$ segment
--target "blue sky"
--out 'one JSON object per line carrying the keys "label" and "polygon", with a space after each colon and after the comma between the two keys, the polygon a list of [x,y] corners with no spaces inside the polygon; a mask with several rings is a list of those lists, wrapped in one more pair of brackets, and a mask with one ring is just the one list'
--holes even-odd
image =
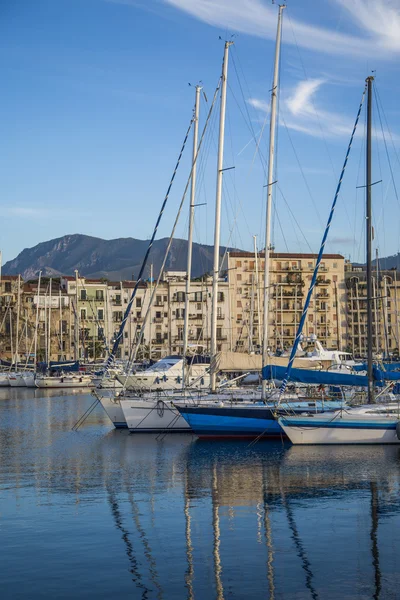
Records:
{"label": "blue sky", "polygon": [[[278,7],[265,0],[34,0],[2,0],[0,7],[0,64],[2,72],[0,198],[2,221],[0,241],[4,261],[15,257],[23,248],[69,233],[83,233],[105,238],[126,237],[146,238],[150,235],[192,112],[195,83],[201,80],[210,101],[220,73],[224,40],[234,34],[229,73],[225,166],[236,166],[225,175],[221,242],[251,250],[255,234],[263,245],[265,201],[265,173],[252,135],[260,136],[260,153],[266,157],[268,140],[267,120]],[[400,52],[400,6],[393,0],[329,0],[317,3],[311,0],[292,0],[284,14],[278,143],[276,208],[274,222],[274,244],[279,251],[317,251],[367,74],[375,70],[387,148],[398,189],[400,126],[398,67]],[[327,250],[341,252],[355,260],[363,260],[364,191],[355,189],[364,181],[363,147],[364,115],[355,142]],[[376,243],[382,256],[399,251],[400,207],[390,173],[378,114],[375,115],[374,179],[384,181],[373,188]],[[212,244],[215,189],[217,111],[207,134],[199,169],[198,203],[207,203],[196,211],[196,241]],[[168,236],[190,167],[190,143],[157,237]],[[176,231],[180,237],[186,236],[186,212]],[[202,101],[201,124],[210,105]]]}

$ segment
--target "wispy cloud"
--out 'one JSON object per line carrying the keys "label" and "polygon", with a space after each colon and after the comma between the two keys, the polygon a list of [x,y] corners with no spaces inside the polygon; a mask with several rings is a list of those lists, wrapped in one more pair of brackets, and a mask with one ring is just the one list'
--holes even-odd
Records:
{"label": "wispy cloud", "polygon": [[[388,0],[331,0],[338,5],[346,8],[354,26],[360,31],[360,35],[350,35],[339,31],[300,21],[292,18],[291,21],[296,40],[290,35],[284,35],[284,41],[292,44],[297,42],[302,47],[335,55],[358,56],[363,57],[370,56],[396,54],[400,53],[400,8],[397,2]],[[213,26],[260,37],[275,38],[276,32],[276,7],[271,6],[260,0],[162,0],[163,2],[187,13]],[[112,0],[126,3],[130,0]]]}
{"label": "wispy cloud", "polygon": [[[281,119],[285,126],[293,130],[315,137],[338,137],[344,135],[349,135],[352,129],[353,122],[344,115],[323,109],[318,106],[315,98],[318,92],[324,84],[324,80],[320,79],[311,79],[298,82],[289,94],[281,101]],[[248,101],[252,106],[264,113],[269,109],[268,105],[263,99],[251,98]]]}
{"label": "wispy cloud", "polygon": [[311,103],[312,97],[324,82],[319,79],[311,79],[299,83],[292,96],[288,98],[286,104],[290,111],[293,115],[304,114],[310,114],[313,110]]}

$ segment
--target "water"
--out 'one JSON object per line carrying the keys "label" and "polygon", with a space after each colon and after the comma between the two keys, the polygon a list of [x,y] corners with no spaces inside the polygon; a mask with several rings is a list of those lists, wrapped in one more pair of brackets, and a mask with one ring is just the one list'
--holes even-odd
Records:
{"label": "water", "polygon": [[114,430],[99,407],[76,433],[70,429],[92,402],[91,395],[64,393],[54,390],[0,390],[0,587],[2,599],[79,598],[189,598],[345,599],[396,598],[400,597],[400,506],[399,485],[400,447],[319,447],[299,448],[264,441],[249,449],[247,442],[201,442],[189,435],[170,435],[159,440],[155,435],[136,435]]}

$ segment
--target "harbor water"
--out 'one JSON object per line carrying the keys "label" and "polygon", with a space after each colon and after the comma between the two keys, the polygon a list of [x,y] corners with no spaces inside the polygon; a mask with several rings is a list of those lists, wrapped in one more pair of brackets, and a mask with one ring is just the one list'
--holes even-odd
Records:
{"label": "harbor water", "polygon": [[400,594],[400,447],[291,447],[289,443],[261,441],[252,447],[245,441],[200,441],[190,434],[166,435],[134,434],[114,429],[99,405],[76,432],[72,428],[94,399],[90,394],[44,390],[0,389],[0,529],[1,547],[0,586],[2,599],[80,598],[197,599],[343,599],[398,598]]}

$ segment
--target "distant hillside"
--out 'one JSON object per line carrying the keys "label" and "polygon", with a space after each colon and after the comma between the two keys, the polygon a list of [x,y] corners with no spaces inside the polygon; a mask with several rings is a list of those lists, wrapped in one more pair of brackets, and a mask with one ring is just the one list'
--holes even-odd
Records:
{"label": "distant hillside", "polygon": [[[2,270],[3,274],[21,274],[25,280],[36,278],[41,270],[43,276],[73,275],[76,268],[82,276],[95,278],[106,278],[112,280],[131,279],[137,276],[149,241],[130,238],[121,238],[113,240],[107,240],[79,234],[73,234],[41,243],[32,248],[24,249],[15,259],[5,263]],[[213,254],[213,247],[195,243],[193,247],[192,276],[197,277],[212,270]],[[173,242],[166,266],[166,270],[186,270],[187,242],[177,238]],[[167,237],[154,242],[148,265],[153,262],[154,275],[157,276],[162,264],[168,242]],[[226,249],[221,249],[222,255]],[[149,274],[149,268],[146,274],[147,278]]]}

